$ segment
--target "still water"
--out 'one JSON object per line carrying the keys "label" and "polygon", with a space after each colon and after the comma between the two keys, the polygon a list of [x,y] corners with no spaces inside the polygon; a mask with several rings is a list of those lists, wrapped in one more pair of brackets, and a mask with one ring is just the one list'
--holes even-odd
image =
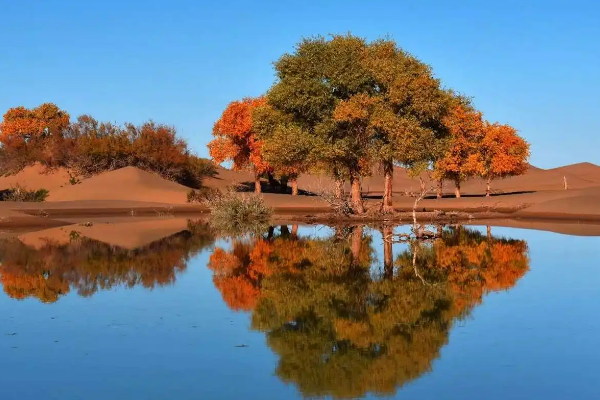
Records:
{"label": "still water", "polygon": [[600,237],[578,237],[540,231],[477,227],[444,227],[439,239],[421,243],[392,243],[407,227],[383,228],[276,227],[259,236],[234,239],[214,237],[203,224],[189,224],[189,229],[132,249],[92,239],[81,228],[58,240],[7,239],[0,242],[0,381],[3,399],[295,399],[299,398],[506,399],[600,399],[600,381],[598,377],[600,318]]}

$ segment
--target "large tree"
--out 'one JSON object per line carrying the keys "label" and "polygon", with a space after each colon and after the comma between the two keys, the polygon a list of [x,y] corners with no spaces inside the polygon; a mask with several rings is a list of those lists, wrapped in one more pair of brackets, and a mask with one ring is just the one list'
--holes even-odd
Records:
{"label": "large tree", "polygon": [[395,42],[390,40],[378,40],[370,44],[364,62],[374,81],[376,90],[376,96],[380,98],[381,107],[375,111],[373,121],[375,131],[377,158],[383,168],[385,182],[382,209],[385,213],[393,210],[392,197],[393,190],[392,186],[394,165],[398,164],[407,168],[411,173],[415,173],[427,167],[435,156],[439,141],[445,137],[447,130],[442,121],[447,112],[448,106],[449,92],[442,90],[440,83],[434,76],[430,67],[397,46]]}
{"label": "large tree", "polygon": [[347,107],[352,98],[357,95],[370,96],[376,91],[372,77],[363,62],[368,45],[363,39],[348,35],[337,35],[328,40],[321,37],[305,39],[296,47],[294,53],[283,55],[275,64],[277,82],[269,91],[267,95],[269,103],[277,110],[292,116],[293,121],[308,132],[314,137],[315,149],[319,151],[321,163],[326,167],[336,180],[349,179],[351,184],[352,207],[356,213],[364,212],[361,196],[360,177],[370,173],[372,156],[372,130],[366,129],[364,123],[357,123],[344,117],[345,113],[337,107]]}
{"label": "large tree", "polygon": [[445,95],[429,67],[401,49],[391,40],[379,40],[369,43],[362,39],[351,35],[335,35],[329,41],[321,37],[303,40],[292,54],[286,54],[275,64],[279,81],[268,92],[268,101],[276,109],[291,117],[307,134],[315,137],[314,143],[321,162],[337,182],[348,179],[351,185],[351,199],[354,212],[359,213],[364,211],[361,200],[360,177],[370,173],[374,164],[382,164],[385,176],[385,184],[382,209],[386,212],[392,211],[392,182],[394,165],[399,164],[412,168],[429,160],[436,140],[443,135],[445,128],[441,122],[446,110]]}
{"label": "large tree", "polygon": [[253,123],[253,112],[257,107],[264,106],[266,102],[265,97],[247,98],[240,101],[234,101],[229,104],[218,121],[214,124],[213,133],[214,138],[208,145],[210,155],[216,163],[231,161],[235,170],[250,168],[254,171],[255,187],[255,193],[261,193],[260,176],[265,173],[270,171],[270,167],[262,157],[262,142],[257,138]]}

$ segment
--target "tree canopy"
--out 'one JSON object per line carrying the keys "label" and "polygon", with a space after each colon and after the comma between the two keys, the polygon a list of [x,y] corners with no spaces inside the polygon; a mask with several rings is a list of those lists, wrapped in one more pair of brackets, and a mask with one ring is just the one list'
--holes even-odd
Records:
{"label": "tree canopy", "polygon": [[[511,126],[486,123],[480,111],[475,109],[470,99],[442,85],[431,67],[401,48],[391,39],[368,40],[349,34],[305,38],[299,42],[292,52],[284,54],[274,63],[276,78],[251,117],[248,111],[240,112],[239,135],[259,138],[262,161],[266,161],[273,173],[292,180],[292,194],[297,194],[296,179],[300,173],[324,171],[336,181],[339,188],[344,181],[349,181],[351,205],[356,214],[364,212],[360,179],[369,175],[379,166],[383,172],[384,182],[381,211],[393,212],[393,178],[394,166],[406,167],[411,177],[427,172],[437,181],[452,180],[456,187],[456,197],[460,196],[461,181],[477,176],[490,180],[520,174],[526,170],[529,153],[526,144]],[[234,169],[249,165],[247,161],[253,150],[247,139],[241,140],[244,145],[236,147],[221,138],[224,131],[217,128],[233,106],[251,108],[252,100],[231,103],[215,126],[215,139],[209,146],[215,161],[234,160]],[[235,136],[233,127],[227,131]]]}

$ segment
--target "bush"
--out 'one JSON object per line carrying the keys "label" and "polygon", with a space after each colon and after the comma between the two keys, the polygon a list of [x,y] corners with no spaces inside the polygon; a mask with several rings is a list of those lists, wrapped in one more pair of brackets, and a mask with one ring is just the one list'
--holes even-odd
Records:
{"label": "bush", "polygon": [[208,187],[200,187],[200,189],[192,189],[188,192],[187,197],[187,203],[204,203],[220,195],[220,191],[216,189]]}
{"label": "bush", "polygon": [[209,208],[211,212],[210,223],[211,227],[218,233],[233,236],[242,236],[248,234],[264,232],[269,226],[272,209],[266,206],[262,197],[254,194],[250,195],[242,195],[229,190],[227,193],[212,197],[204,202]]}
{"label": "bush", "polygon": [[0,194],[2,201],[27,202],[44,202],[50,192],[46,189],[32,190],[27,190],[26,188],[19,185],[17,185],[10,189],[4,191]]}

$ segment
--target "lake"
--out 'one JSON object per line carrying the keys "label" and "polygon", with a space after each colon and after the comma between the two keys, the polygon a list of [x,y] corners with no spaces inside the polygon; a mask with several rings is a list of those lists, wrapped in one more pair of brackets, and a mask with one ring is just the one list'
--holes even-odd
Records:
{"label": "lake", "polygon": [[600,385],[596,370],[600,357],[600,237],[571,236],[549,232],[496,227],[448,226],[434,230],[439,238],[425,241],[405,240],[409,227],[376,227],[276,226],[260,235],[238,238],[214,237],[203,223],[188,223],[188,229],[139,246],[120,246],[91,238],[83,228],[70,230],[59,240],[3,239],[0,243],[0,380],[4,399],[298,399],[302,398],[495,399],[599,399]]}

